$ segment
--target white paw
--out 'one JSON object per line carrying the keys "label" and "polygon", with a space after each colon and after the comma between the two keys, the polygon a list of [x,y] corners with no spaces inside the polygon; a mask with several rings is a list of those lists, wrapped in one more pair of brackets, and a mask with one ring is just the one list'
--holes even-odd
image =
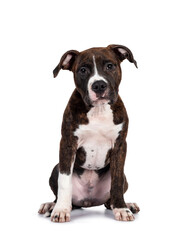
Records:
{"label": "white paw", "polygon": [[70,216],[71,208],[67,209],[63,209],[61,208],[55,207],[52,212],[51,217],[51,221],[56,222],[62,222],[60,223],[65,222],[69,222],[70,220]]}
{"label": "white paw", "polygon": [[114,208],[113,211],[114,215],[116,220],[121,221],[133,221],[135,219],[133,213],[127,208]]}
{"label": "white paw", "polygon": [[53,209],[55,205],[55,203],[53,202],[49,202],[45,203],[41,204],[41,205],[38,212],[40,214],[46,214],[47,216],[51,214],[50,213]]}

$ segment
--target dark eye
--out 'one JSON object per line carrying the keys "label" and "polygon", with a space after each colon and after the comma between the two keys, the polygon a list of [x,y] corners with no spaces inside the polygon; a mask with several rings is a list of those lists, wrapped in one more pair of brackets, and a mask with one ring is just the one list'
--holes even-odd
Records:
{"label": "dark eye", "polygon": [[87,73],[87,69],[85,67],[81,67],[80,70],[81,75],[82,74],[86,74]]}
{"label": "dark eye", "polygon": [[111,63],[108,63],[106,67],[107,70],[112,70],[116,67]]}

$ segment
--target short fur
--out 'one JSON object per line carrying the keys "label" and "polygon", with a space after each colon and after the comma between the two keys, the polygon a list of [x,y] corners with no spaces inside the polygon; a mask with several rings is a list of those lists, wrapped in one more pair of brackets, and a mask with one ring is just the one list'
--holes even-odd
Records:
{"label": "short fur", "polygon": [[[59,63],[53,72],[55,78],[61,69],[69,70],[73,72],[76,87],[68,103],[64,113],[61,132],[62,136],[60,143],[59,164],[54,167],[49,182],[52,190],[56,197],[55,203],[59,197],[58,192],[58,176],[64,174],[70,178],[75,177],[78,185],[80,181],[86,181],[83,177],[93,173],[94,179],[90,177],[87,183],[92,187],[86,188],[92,193],[98,184],[105,179],[110,170],[110,187],[103,202],[102,197],[94,199],[88,198],[78,202],[72,195],[72,207],[85,207],[98,205],[104,203],[108,209],[112,208],[117,220],[133,220],[133,216],[130,210],[126,211],[127,206],[124,200],[124,193],[127,191],[128,185],[124,172],[124,168],[127,146],[126,139],[128,128],[128,116],[124,105],[118,93],[119,87],[121,80],[121,72],[120,63],[126,58],[137,67],[137,63],[134,59],[132,52],[126,47],[121,45],[110,45],[105,48],[92,48],[82,52],[71,50],[65,53],[62,57]],[[106,157],[104,159],[104,163],[100,169],[91,169],[91,164],[85,167],[87,153],[84,147],[79,145],[79,135],[76,133],[80,126],[88,126],[89,122],[88,113],[96,106],[90,96],[87,88],[89,79],[93,76],[95,72],[93,59],[96,60],[96,69],[98,73],[102,78],[107,80],[108,88],[104,95],[98,93],[98,104],[104,102],[110,105],[110,110],[112,113],[114,126],[122,125],[122,129],[117,133],[117,137],[113,143],[111,148],[107,149]],[[52,220],[61,222],[70,220],[70,213],[66,214],[67,209],[62,209],[59,199],[55,206],[52,215]],[[140,208],[136,207],[131,206],[132,212],[138,212]],[[40,213],[44,213],[41,206]],[[94,130],[99,131],[98,128]],[[74,166],[72,171],[72,166]]]}

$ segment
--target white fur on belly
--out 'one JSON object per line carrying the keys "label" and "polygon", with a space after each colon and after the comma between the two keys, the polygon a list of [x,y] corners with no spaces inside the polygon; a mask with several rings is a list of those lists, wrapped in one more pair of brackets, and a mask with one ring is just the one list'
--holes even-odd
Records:
{"label": "white fur on belly", "polygon": [[104,167],[106,156],[109,149],[113,148],[116,139],[123,126],[123,123],[116,125],[114,124],[112,110],[110,109],[110,105],[103,101],[99,101],[87,114],[89,121],[88,125],[80,125],[78,129],[75,131],[74,135],[78,137],[78,148],[83,147],[86,152],[86,161],[82,167],[88,169],[98,169]]}

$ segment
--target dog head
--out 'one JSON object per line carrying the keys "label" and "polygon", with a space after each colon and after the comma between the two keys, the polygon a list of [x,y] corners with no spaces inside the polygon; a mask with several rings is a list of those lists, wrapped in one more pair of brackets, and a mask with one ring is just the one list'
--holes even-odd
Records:
{"label": "dog head", "polygon": [[53,72],[55,78],[61,69],[68,70],[72,71],[74,75],[74,79],[75,83],[77,89],[81,95],[84,101],[87,105],[92,106],[97,103],[107,102],[112,105],[117,99],[118,95],[118,90],[121,79],[121,70],[120,63],[125,59],[127,59],[137,67],[137,64],[135,60],[131,51],[127,47],[120,45],[110,45],[105,48],[93,48],[80,52],[73,50],[67,51],[61,58],[59,63]]}

